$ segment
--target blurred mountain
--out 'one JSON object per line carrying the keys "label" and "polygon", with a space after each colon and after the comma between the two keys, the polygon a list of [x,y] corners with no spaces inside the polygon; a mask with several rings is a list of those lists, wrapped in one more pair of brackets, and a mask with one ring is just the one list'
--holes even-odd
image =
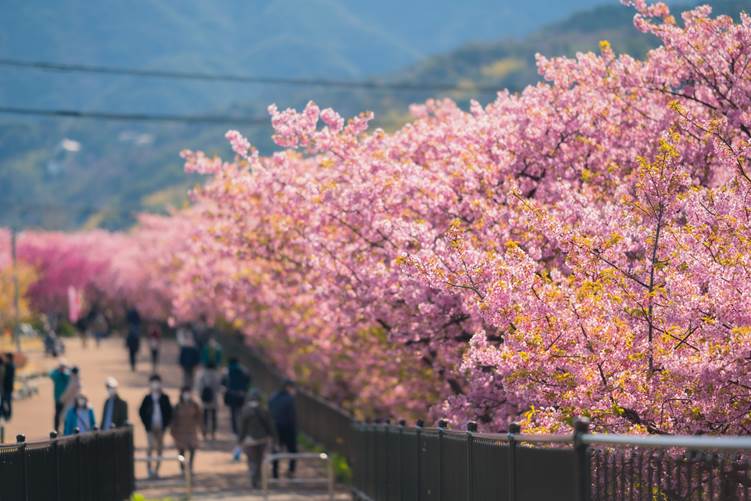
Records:
{"label": "blurred mountain", "polygon": [[[423,58],[469,42],[524,35],[576,10],[599,4],[608,0],[528,0],[522,3],[511,0],[473,0],[466,2],[427,0],[123,0],[4,0],[0,16],[0,57],[82,64],[296,77],[357,78],[398,70]],[[84,107],[92,109],[180,112],[214,109],[256,98],[262,89],[253,85],[182,83],[172,81],[64,75],[3,69],[0,73],[0,103],[21,102],[27,106]]]}
{"label": "blurred mountain", "polygon": [[[375,111],[379,125],[392,129],[407,120],[406,105],[433,97],[450,96],[465,105],[471,97],[486,103],[494,98],[496,89],[509,88],[514,92],[539,79],[534,63],[535,52],[551,56],[596,50],[600,40],[608,39],[616,51],[641,56],[658,41],[633,29],[633,10],[617,4],[586,10],[539,29],[540,23],[561,17],[572,8],[597,4],[597,0],[568,2],[535,0],[524,3],[478,0],[467,6],[461,2],[281,0],[252,1],[148,0],[86,2],[82,0],[25,2],[6,0],[0,20],[0,57],[116,66],[282,76],[359,79],[377,76],[379,80],[417,85],[453,82],[453,90],[364,90],[204,83],[31,71],[2,68],[0,72],[0,104],[113,111],[194,114],[202,112],[264,118],[267,103],[299,107],[311,98],[348,116],[368,108]],[[222,135],[228,128],[238,128],[264,151],[271,151],[268,126],[118,123],[63,119],[0,117],[0,226],[11,222],[60,228],[87,226],[123,227],[131,223],[137,210],[155,210],[184,203],[185,192],[196,180],[183,174],[178,153],[184,147],[231,155]],[[749,7],[749,0],[715,0],[713,10],[734,15]],[[503,38],[496,42],[476,41]]]}

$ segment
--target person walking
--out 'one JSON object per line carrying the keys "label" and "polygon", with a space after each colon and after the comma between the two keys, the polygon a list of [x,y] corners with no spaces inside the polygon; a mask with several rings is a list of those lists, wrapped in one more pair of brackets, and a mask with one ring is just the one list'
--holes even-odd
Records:
{"label": "person walking", "polygon": [[64,426],[64,435],[71,435],[77,433],[83,433],[93,431],[96,425],[95,415],[93,410],[88,404],[88,398],[80,393],[76,398],[73,406],[67,411]]}
{"label": "person walking", "polygon": [[128,333],[126,337],[126,343],[129,353],[129,360],[132,373],[136,371],[137,356],[140,349],[141,327],[141,319],[139,313],[134,309],[129,309],[126,315],[126,319],[128,326]]}
{"label": "person walking", "polygon": [[106,317],[103,312],[99,311],[96,316],[93,325],[94,335],[96,347],[99,348],[102,339],[107,336],[109,328],[108,322]]}
{"label": "person walking", "polygon": [[203,437],[205,441],[209,435],[212,440],[216,440],[218,396],[220,392],[222,383],[222,377],[215,365],[209,364],[199,374],[197,387],[203,408]]}
{"label": "person walking", "polygon": [[69,380],[65,390],[60,398],[64,408],[62,409],[63,415],[67,415],[67,412],[76,404],[76,399],[81,392],[82,384],[81,386],[80,372],[79,367],[75,366],[71,368]]}
{"label": "person walking", "polygon": [[[192,476],[195,455],[198,445],[198,431],[202,428],[201,409],[199,405],[192,397],[191,388],[187,386],[181,389],[180,399],[174,408],[171,426],[171,434],[179,454],[185,456],[186,452],[188,453],[188,463],[190,472]],[[185,475],[184,463],[181,463],[181,471]]]}
{"label": "person walking", "polygon": [[[273,395],[269,402],[269,409],[274,420],[278,436],[278,445],[283,448],[289,453],[297,453],[297,425],[295,401],[294,397],[296,392],[296,388],[294,382],[290,380],[286,380],[280,390]],[[296,463],[295,459],[290,459],[288,467],[287,478],[293,478],[295,473]],[[272,473],[274,478],[278,478],[278,461],[273,461],[272,466]]]}
{"label": "person walking", "polygon": [[107,393],[107,398],[103,406],[100,429],[104,431],[114,428],[118,428],[124,426],[128,421],[128,405],[118,394],[118,381],[113,377],[108,377],[105,382],[105,386]]}
{"label": "person walking", "polygon": [[195,343],[192,332],[188,329],[183,327],[178,330],[178,344],[180,345],[179,364],[183,371],[183,386],[191,386],[194,381],[194,375],[195,369],[200,361],[200,353]]}
{"label": "person walking", "polygon": [[153,462],[155,466],[152,470],[152,458],[155,454],[157,458],[162,456],[164,443],[164,433],[171,423],[173,409],[168,396],[162,392],[162,383],[160,375],[155,374],[149,377],[150,391],[144,398],[139,409],[139,415],[147,435],[147,468],[149,478],[158,478],[161,461],[157,459]]}
{"label": "person walking", "polygon": [[240,364],[237,358],[233,357],[229,359],[227,368],[222,379],[222,383],[225,388],[224,402],[231,409],[231,427],[234,434],[238,434],[238,424],[239,414],[245,400],[245,396],[250,388],[251,380],[250,374],[244,366]]}
{"label": "person walking", "polygon": [[[226,406],[230,408],[231,431],[237,436],[239,415],[245,400],[245,396],[249,390],[251,378],[246,368],[240,364],[237,358],[233,357],[229,359],[227,368],[222,380],[222,385],[226,388],[224,396],[224,402]],[[237,446],[233,452],[233,457],[235,461],[239,461],[241,454],[241,448]]]}
{"label": "person walking", "polygon": [[15,380],[16,367],[14,361],[14,354],[10,352],[6,354],[4,362],[4,368],[2,378],[2,397],[0,400],[0,415],[5,418],[6,421],[10,421],[12,414],[13,397]]}
{"label": "person walking", "polygon": [[202,346],[200,357],[201,364],[205,367],[212,365],[216,367],[221,366],[223,359],[223,350],[221,345],[213,335],[203,347]]}
{"label": "person walking", "polygon": [[161,342],[162,335],[160,327],[156,324],[152,324],[149,330],[148,336],[148,340],[151,357],[152,368],[152,372],[156,374],[159,362]]}
{"label": "person walking", "polygon": [[254,389],[249,392],[247,400],[242,409],[239,421],[239,430],[237,444],[244,449],[247,459],[252,488],[258,488],[260,484],[262,463],[265,452],[269,445],[279,442],[271,414],[262,406],[260,393]]}
{"label": "person walking", "polygon": [[66,362],[61,359],[57,368],[51,371],[49,375],[53,382],[53,393],[55,413],[54,414],[54,430],[59,431],[63,408],[64,406],[62,398],[69,383],[70,377]]}

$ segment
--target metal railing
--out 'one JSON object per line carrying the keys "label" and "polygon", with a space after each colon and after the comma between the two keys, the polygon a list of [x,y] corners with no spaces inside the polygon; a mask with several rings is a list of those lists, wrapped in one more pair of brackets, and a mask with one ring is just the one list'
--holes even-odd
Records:
{"label": "metal railing", "polygon": [[576,501],[647,500],[653,501],[684,500],[747,500],[751,495],[751,469],[749,465],[751,437],[650,436],[595,434],[588,433],[588,423],[583,420],[576,423],[576,432],[568,435],[525,435],[516,424],[505,434],[477,433],[475,423],[469,423],[467,431],[449,430],[444,420],[435,428],[385,424],[353,424],[352,466],[354,474],[353,491],[356,498],[366,500],[453,501],[457,500],[478,501],[492,500],[505,501],[567,500]]}
{"label": "metal railing", "polygon": [[26,442],[24,435],[18,435],[16,444],[0,444],[0,499],[34,501],[53,501],[78,500],[82,501],[127,500],[134,491],[133,447],[133,430],[130,426],[108,431],[97,431],[58,438],[56,433],[52,432],[48,441]]}
{"label": "metal railing", "polygon": [[[322,484],[326,486],[330,501],[334,501],[334,489],[335,483],[333,467],[331,459],[327,453],[272,453],[265,455],[262,473],[262,485],[263,499],[267,500],[269,496],[269,486],[280,484],[295,484],[299,485]],[[321,461],[325,463],[326,477],[315,477],[293,478],[281,479],[270,477],[269,472],[271,464],[275,461],[283,460],[285,459],[293,459],[297,461]]]}

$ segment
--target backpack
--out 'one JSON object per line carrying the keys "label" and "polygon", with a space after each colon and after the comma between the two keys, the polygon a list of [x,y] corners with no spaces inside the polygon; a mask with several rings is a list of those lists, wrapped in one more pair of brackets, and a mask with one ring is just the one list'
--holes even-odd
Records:
{"label": "backpack", "polygon": [[215,398],[214,393],[214,391],[212,387],[207,385],[208,386],[204,386],[201,392],[200,396],[203,403],[213,403]]}

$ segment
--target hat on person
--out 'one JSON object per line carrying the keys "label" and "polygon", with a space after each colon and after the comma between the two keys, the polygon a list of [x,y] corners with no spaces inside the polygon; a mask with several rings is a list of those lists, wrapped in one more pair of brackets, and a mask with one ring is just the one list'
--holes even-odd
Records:
{"label": "hat on person", "polygon": [[112,388],[114,389],[118,387],[118,382],[115,378],[110,376],[106,378],[105,385],[108,388]]}

